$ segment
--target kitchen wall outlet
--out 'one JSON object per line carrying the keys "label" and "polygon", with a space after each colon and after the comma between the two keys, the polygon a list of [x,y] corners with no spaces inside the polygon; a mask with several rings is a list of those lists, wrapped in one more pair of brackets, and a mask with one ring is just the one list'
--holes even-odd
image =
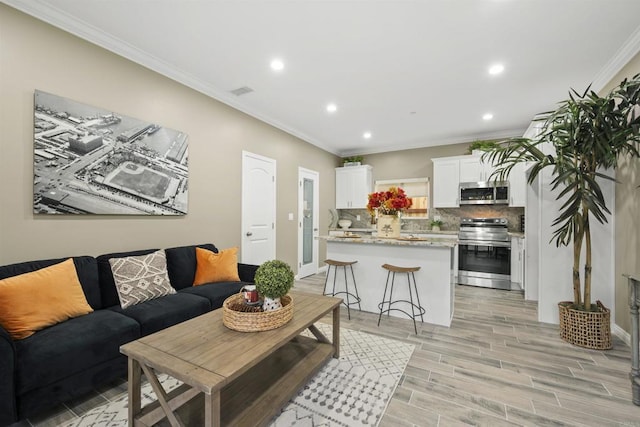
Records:
{"label": "kitchen wall outlet", "polygon": [[361,216],[360,215],[356,215],[356,220],[359,221],[361,220]]}
{"label": "kitchen wall outlet", "polygon": [[292,221],[293,219],[294,221],[294,214],[292,213],[288,213],[288,220]]}

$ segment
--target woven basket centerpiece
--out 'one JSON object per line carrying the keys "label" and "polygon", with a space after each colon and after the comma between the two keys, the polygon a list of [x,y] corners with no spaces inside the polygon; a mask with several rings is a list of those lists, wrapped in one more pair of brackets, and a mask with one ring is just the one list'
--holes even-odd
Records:
{"label": "woven basket centerpiece", "polygon": [[223,303],[223,324],[230,329],[242,332],[255,332],[275,329],[282,326],[291,320],[293,313],[293,299],[288,295],[281,297],[282,308],[270,311],[252,311],[255,309],[260,310],[259,308],[250,306],[245,303],[242,293],[229,296]]}

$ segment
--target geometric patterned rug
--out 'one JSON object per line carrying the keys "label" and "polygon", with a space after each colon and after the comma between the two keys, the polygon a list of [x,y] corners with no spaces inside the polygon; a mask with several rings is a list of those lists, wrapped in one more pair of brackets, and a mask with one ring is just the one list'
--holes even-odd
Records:
{"label": "geometric patterned rug", "polygon": [[[330,359],[324,367],[298,392],[272,421],[270,426],[275,427],[321,427],[377,426],[394,392],[415,347],[414,345],[353,330],[341,328],[340,334],[341,346],[339,359]],[[107,404],[94,408],[71,422],[64,424],[64,427],[127,427],[127,394],[125,392]],[[148,404],[156,398],[149,384],[144,384],[142,390],[142,405]],[[163,374],[161,381],[166,391],[170,391],[181,384],[178,380]],[[331,337],[331,325],[317,322],[316,326],[328,337]],[[304,335],[312,336],[307,330]]]}

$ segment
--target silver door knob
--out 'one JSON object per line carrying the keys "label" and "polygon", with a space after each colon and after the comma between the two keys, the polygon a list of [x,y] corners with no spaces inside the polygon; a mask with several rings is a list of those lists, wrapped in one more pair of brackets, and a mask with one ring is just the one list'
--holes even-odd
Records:
{"label": "silver door knob", "polygon": [[246,235],[248,237],[252,236],[252,232],[247,232]]}

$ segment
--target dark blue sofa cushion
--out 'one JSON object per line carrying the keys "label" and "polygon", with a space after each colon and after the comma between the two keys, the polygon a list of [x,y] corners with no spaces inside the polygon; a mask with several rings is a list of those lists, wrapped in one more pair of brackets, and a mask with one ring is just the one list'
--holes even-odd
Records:
{"label": "dark blue sofa cushion", "polygon": [[210,302],[212,310],[220,308],[226,298],[240,291],[240,289],[247,283],[241,282],[216,282],[218,283],[205,284],[197,286],[193,286],[179,290],[179,293],[189,294],[201,296],[207,298]]}
{"label": "dark blue sofa cushion", "polygon": [[[101,293],[98,278],[98,271],[97,262],[95,258],[88,256],[78,256],[73,258],[77,274],[88,303],[95,310],[102,308]],[[42,260],[25,262],[3,266],[0,267],[0,280],[22,274],[31,272],[63,262],[70,257],[65,258]]]}
{"label": "dark blue sofa cushion", "polygon": [[137,322],[127,317],[109,310],[98,310],[86,315],[71,319],[44,329],[25,339],[14,342],[16,350],[16,386],[18,395],[68,377],[102,363],[120,356],[119,346],[140,337],[140,328]]}
{"label": "dark blue sofa cushion", "polygon": [[15,370],[16,365],[15,354],[15,345],[13,341],[6,330],[0,327],[0,377],[2,380],[2,385],[0,385],[0,426],[9,424],[17,420],[16,394],[14,386]]}
{"label": "dark blue sofa cushion", "polygon": [[120,301],[118,295],[110,264],[108,259],[115,258],[120,258],[134,256],[146,255],[157,251],[160,249],[146,249],[142,250],[105,254],[101,255],[96,258],[97,262],[101,296],[102,302],[102,307],[111,307],[115,305],[120,305]]}
{"label": "dark blue sofa cushion", "polygon": [[142,337],[210,311],[211,307],[209,300],[199,296],[179,293],[165,296],[122,309],[119,304],[109,308],[111,310],[129,317],[135,320],[139,323]]}
{"label": "dark blue sofa cushion", "polygon": [[196,271],[197,263],[195,247],[198,247],[218,253],[218,249],[212,244],[205,244],[177,247],[165,249],[167,263],[168,275],[172,286],[177,290],[193,286]]}

